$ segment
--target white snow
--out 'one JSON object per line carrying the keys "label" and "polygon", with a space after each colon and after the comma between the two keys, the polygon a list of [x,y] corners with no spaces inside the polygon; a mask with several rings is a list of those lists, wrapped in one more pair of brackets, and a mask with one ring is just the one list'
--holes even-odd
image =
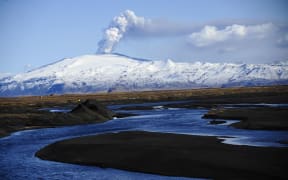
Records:
{"label": "white snow", "polygon": [[117,91],[147,90],[162,89],[176,89],[202,87],[242,86],[278,84],[288,84],[288,67],[287,63],[277,64],[243,64],[221,63],[204,63],[200,62],[190,63],[176,63],[171,60],[159,61],[138,60],[125,56],[113,54],[104,54],[100,55],[86,55],[73,58],[68,58],[39,68],[26,73],[18,74],[14,76],[0,80],[0,96],[11,95],[19,95],[59,93],[79,93]]}

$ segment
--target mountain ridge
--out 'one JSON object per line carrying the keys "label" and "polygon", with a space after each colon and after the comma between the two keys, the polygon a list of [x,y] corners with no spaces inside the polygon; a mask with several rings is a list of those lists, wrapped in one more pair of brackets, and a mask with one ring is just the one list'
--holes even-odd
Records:
{"label": "mountain ridge", "polygon": [[250,86],[269,85],[284,85],[288,84],[288,63],[268,64],[244,64],[222,63],[212,63],[194,62],[196,63],[175,62],[172,60],[147,60],[135,58],[119,54],[96,54],[92,55],[85,55],[72,58],[66,58],[37,68],[28,72],[6,77],[0,79],[0,96],[40,95],[74,93],[90,93],[101,92],[124,91],[158,90],[169,89],[181,89],[215,87]]}

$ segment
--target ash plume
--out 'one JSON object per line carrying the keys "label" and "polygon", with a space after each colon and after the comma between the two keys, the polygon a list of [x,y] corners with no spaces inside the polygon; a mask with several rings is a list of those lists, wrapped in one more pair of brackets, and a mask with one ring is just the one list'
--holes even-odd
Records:
{"label": "ash plume", "polygon": [[102,54],[104,54],[111,53],[124,36],[130,31],[139,29],[143,28],[146,23],[150,20],[146,20],[144,17],[140,17],[136,16],[134,12],[130,10],[126,10],[118,16],[114,17],[112,21],[108,27],[104,30],[104,34],[103,39],[99,41],[97,53]]}

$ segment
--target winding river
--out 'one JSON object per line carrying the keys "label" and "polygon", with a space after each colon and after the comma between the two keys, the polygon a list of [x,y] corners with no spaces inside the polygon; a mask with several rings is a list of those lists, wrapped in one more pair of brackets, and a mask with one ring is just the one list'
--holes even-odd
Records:
{"label": "winding river", "polygon": [[[262,146],[271,146],[278,147],[285,146],[277,142],[283,141],[288,139],[288,131],[274,131],[246,130],[236,129],[228,126],[232,121],[227,121],[227,123],[216,125],[210,125],[208,120],[203,120],[201,117],[208,111],[205,109],[162,108],[163,103],[148,103],[144,105],[154,106],[154,110],[137,110],[125,111],[139,115],[130,117],[112,120],[101,124],[81,125],[66,127],[38,129],[16,132],[9,136],[0,139],[0,179],[22,180],[39,179],[60,179],[58,180],[83,179],[107,180],[114,179],[119,180],[146,179],[150,180],[155,179],[172,179],[192,179],[181,177],[171,177],[125,171],[107,168],[105,169],[95,167],[75,165],[41,160],[34,156],[35,152],[47,145],[57,141],[74,137],[111,132],[127,131],[132,130],[141,130],[157,132],[167,132],[183,134],[214,136],[224,139],[224,143],[239,145]],[[135,106],[138,104],[131,104],[129,105],[120,105],[110,106],[110,108],[116,110],[121,107],[126,106]]]}

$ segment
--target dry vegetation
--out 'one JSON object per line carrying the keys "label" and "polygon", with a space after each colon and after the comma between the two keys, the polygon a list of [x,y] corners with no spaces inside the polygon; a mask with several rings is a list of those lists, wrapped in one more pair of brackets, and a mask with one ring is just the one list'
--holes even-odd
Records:
{"label": "dry vegetation", "polygon": [[[119,92],[107,93],[85,94],[70,94],[60,95],[38,96],[27,96],[11,98],[0,98],[0,105],[3,106],[17,105],[34,106],[46,106],[65,105],[74,104],[79,102],[79,100],[92,99],[96,99],[99,101],[110,102],[112,103],[116,101],[121,102],[145,102],[149,101],[178,100],[198,98],[221,97],[229,96],[230,97],[254,97],[255,95],[264,96],[272,96],[277,98],[278,95],[282,96],[283,94],[288,95],[288,86],[264,86],[262,87],[247,87],[225,88],[213,88],[201,89],[179,90],[171,90],[132,92]],[[287,99],[284,100],[287,101]]]}

